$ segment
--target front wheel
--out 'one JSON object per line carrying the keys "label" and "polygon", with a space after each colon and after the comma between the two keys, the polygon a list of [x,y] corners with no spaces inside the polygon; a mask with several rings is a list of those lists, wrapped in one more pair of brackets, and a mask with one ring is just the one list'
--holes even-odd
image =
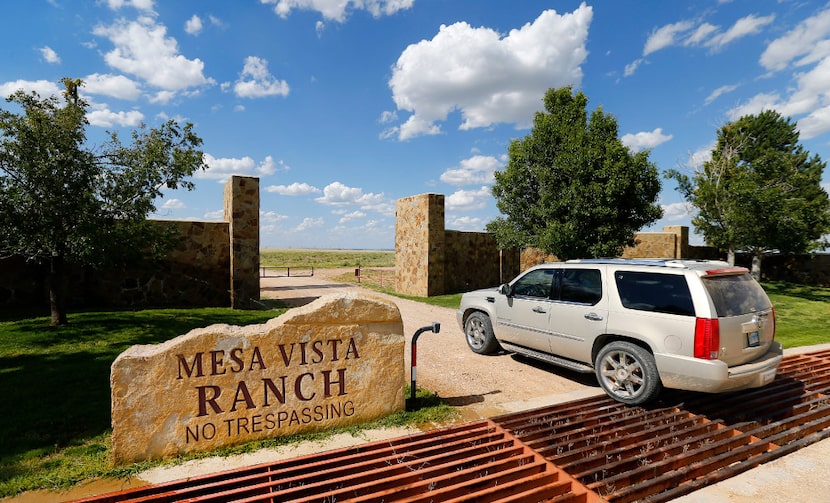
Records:
{"label": "front wheel", "polygon": [[624,341],[616,341],[610,343],[602,348],[597,356],[595,363],[595,370],[600,385],[607,394],[619,402],[631,405],[639,405],[654,399],[660,393],[662,386],[656,364],[651,353],[638,345]]}
{"label": "front wheel", "polygon": [[473,352],[484,355],[493,354],[499,350],[500,346],[494,335],[491,322],[489,318],[485,313],[479,312],[473,312],[467,319],[464,325],[465,336],[468,345]]}

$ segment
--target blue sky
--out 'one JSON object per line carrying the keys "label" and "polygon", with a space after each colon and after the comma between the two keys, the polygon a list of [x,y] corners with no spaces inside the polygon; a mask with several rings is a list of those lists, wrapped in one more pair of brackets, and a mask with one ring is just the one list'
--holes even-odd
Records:
{"label": "blue sky", "polygon": [[[158,202],[158,218],[221,220],[223,184],[232,173],[261,178],[261,247],[394,249],[394,208],[396,199],[428,192],[445,194],[447,229],[478,230],[499,214],[490,191],[494,170],[505,167],[509,140],[526,136],[546,89],[570,85],[589,96],[589,109],[600,107],[617,118],[621,138],[632,150],[651,149],[651,159],[662,172],[672,168],[691,172],[710,152],[719,127],[743,115],[772,108],[797,121],[804,147],[830,161],[830,3],[793,0],[596,1],[420,0],[32,0],[7,3],[0,24],[0,96],[20,88],[58,95],[62,76],[84,79],[83,95],[90,103],[90,145],[101,144],[106,130],[128,132],[142,122],[154,127],[171,118],[196,125],[210,169],[195,176],[195,191],[169,191]],[[665,225],[689,225],[690,216],[672,181],[663,180],[664,218],[648,230],[659,230]]]}

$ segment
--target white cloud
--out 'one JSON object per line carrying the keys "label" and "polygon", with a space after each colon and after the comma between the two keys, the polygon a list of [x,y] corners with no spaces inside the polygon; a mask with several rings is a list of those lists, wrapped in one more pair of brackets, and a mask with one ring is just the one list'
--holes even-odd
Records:
{"label": "white cloud", "polygon": [[115,10],[125,7],[132,7],[136,9],[150,13],[152,14],[154,2],[153,0],[106,0],[106,3],[110,9]]}
{"label": "white cloud", "polygon": [[383,203],[383,194],[376,194],[372,193],[364,194],[362,188],[350,187],[336,181],[326,186],[323,190],[323,196],[316,199],[317,202],[328,205],[339,206],[349,206],[372,207]]}
{"label": "white cloud", "polygon": [[704,100],[704,104],[707,105],[711,104],[714,101],[721,96],[733,92],[740,87],[737,85],[725,85],[716,89]]}
{"label": "white cloud", "polygon": [[273,225],[288,219],[289,217],[285,215],[282,215],[272,211],[260,211],[260,225]]}
{"label": "white cloud", "polygon": [[348,213],[344,214],[340,219],[338,223],[343,224],[351,220],[365,217],[366,215],[364,212],[358,211]]}
{"label": "white cloud", "polygon": [[401,141],[425,134],[439,134],[441,129],[435,122],[444,121],[451,112],[459,110],[462,120],[461,129],[488,127],[496,123],[514,123],[521,127],[529,127],[535,112],[541,109],[543,96],[549,88],[580,84],[583,75],[581,66],[587,57],[586,43],[593,9],[583,4],[572,13],[559,14],[554,10],[546,10],[535,20],[504,36],[487,27],[474,28],[465,22],[441,26],[438,33],[430,40],[423,40],[406,48],[395,64],[388,84],[398,109],[412,114],[398,129],[389,129],[381,135],[387,137],[396,132]]}
{"label": "white cloud", "polygon": [[191,35],[197,35],[201,32],[203,28],[203,24],[201,19],[198,15],[194,14],[185,24],[185,32]]}
{"label": "white cloud", "polygon": [[300,232],[311,229],[316,228],[322,227],[325,223],[323,217],[315,218],[307,217],[293,230]]}
{"label": "white cloud", "polygon": [[318,193],[321,193],[320,189],[306,183],[298,183],[296,182],[289,185],[272,185],[265,188],[267,192],[275,193],[280,195],[291,196],[300,196]]}
{"label": "white cloud", "polygon": [[259,0],[264,4],[274,4],[274,10],[276,14],[283,18],[287,17],[293,9],[318,11],[324,18],[341,22],[345,21],[349,10],[366,10],[373,16],[377,18],[383,15],[391,15],[399,11],[411,8],[415,0]]}
{"label": "white cloud", "polygon": [[30,81],[22,80],[17,80],[0,84],[0,96],[6,98],[18,90],[23,90],[28,93],[33,91],[38,93],[42,97],[57,96],[61,96],[61,90],[56,83],[45,80]]}
{"label": "white cloud", "polygon": [[91,106],[92,110],[87,113],[87,118],[91,125],[107,128],[115,126],[124,127],[134,127],[139,125],[143,121],[144,116],[140,111],[136,110],[113,112],[105,105],[93,105]]}
{"label": "white cloud", "polygon": [[753,15],[749,15],[739,20],[725,32],[707,38],[703,45],[717,51],[736,40],[758,33],[766,26],[772,24],[775,19],[775,15],[760,17]]}
{"label": "white cloud", "polygon": [[464,211],[479,210],[485,208],[487,204],[493,197],[489,187],[483,186],[477,190],[459,190],[446,197],[445,202],[445,206],[448,211]]}
{"label": "white cloud", "polygon": [[84,83],[83,90],[91,94],[99,94],[125,100],[137,100],[140,96],[140,90],[138,84],[134,81],[122,75],[101,74],[95,73],[87,76],[83,79]]}
{"label": "white cloud", "polygon": [[57,53],[51,48],[49,46],[45,46],[39,49],[41,55],[46,62],[52,64],[57,64],[61,62],[61,60]]}
{"label": "white cloud", "polygon": [[239,158],[216,158],[209,154],[204,154],[204,162],[208,167],[208,169],[194,173],[194,178],[201,179],[213,179],[223,183],[233,175],[250,176],[266,176],[273,173],[273,165],[272,158],[268,155],[262,162],[257,165],[253,158],[246,156]]}
{"label": "white cloud", "polygon": [[447,170],[440,176],[440,180],[445,183],[458,186],[485,184],[492,184],[494,181],[494,171],[503,165],[497,158],[490,156],[477,155],[461,161],[460,167]]}
{"label": "white cloud", "polygon": [[669,221],[676,221],[688,218],[688,217],[692,216],[692,209],[688,203],[682,202],[678,202],[665,205],[662,205],[664,213],[663,219]]}
{"label": "white cloud", "polygon": [[641,132],[634,134],[625,134],[620,138],[621,142],[631,150],[637,152],[646,149],[651,149],[672,139],[673,135],[664,135],[662,128],[657,128],[650,132]]}
{"label": "white cloud", "polygon": [[179,92],[188,88],[212,84],[214,80],[204,77],[204,63],[199,59],[188,59],[179,53],[177,41],[173,38],[166,36],[167,28],[163,25],[157,24],[152,17],[144,16],[134,21],[121,19],[109,26],[98,25],[92,32],[96,35],[108,38],[113,44],[115,48],[105,54],[104,59],[108,65],[123,72],[139,77],[151,85],[167,92],[169,94],[157,97],[160,102],[171,93]]}
{"label": "white cloud", "polygon": [[816,15],[806,19],[783,36],[770,43],[760,57],[760,62],[763,67],[772,71],[782,70],[792,63],[796,66],[802,66],[826,58],[830,53],[830,9],[826,9]]}
{"label": "white cloud", "polygon": [[446,225],[448,229],[467,231],[479,231],[483,230],[486,223],[482,218],[466,216],[462,216],[458,217],[448,217]]}
{"label": "white cloud", "polygon": [[237,96],[245,98],[256,98],[279,95],[282,96],[287,96],[290,90],[287,82],[278,80],[268,72],[268,64],[267,60],[253,56],[250,56],[245,59],[244,67],[239,79],[234,85],[234,91]]}
{"label": "white cloud", "polygon": [[187,208],[186,204],[182,200],[175,198],[165,201],[161,208],[168,209],[183,209]]}
{"label": "white cloud", "polygon": [[675,23],[666,25],[654,30],[648,38],[643,49],[643,57],[663,49],[677,44],[684,34],[686,34],[694,27],[694,23],[690,21],[682,21]]}

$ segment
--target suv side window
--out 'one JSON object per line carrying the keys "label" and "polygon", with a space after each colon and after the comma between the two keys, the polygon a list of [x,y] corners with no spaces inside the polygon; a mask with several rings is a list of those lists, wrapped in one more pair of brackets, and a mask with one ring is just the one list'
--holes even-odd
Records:
{"label": "suv side window", "polygon": [[521,296],[543,298],[549,298],[555,272],[553,269],[538,269],[528,273],[516,281],[512,286],[512,294],[516,296]]}
{"label": "suv side window", "polygon": [[562,273],[561,286],[559,300],[569,302],[592,305],[597,304],[602,297],[601,275],[599,270],[595,269],[563,269]]}
{"label": "suv side window", "polygon": [[615,280],[622,304],[625,308],[646,311],[689,316],[694,316],[695,312],[685,275],[664,274],[644,272],[618,271],[615,275]]}

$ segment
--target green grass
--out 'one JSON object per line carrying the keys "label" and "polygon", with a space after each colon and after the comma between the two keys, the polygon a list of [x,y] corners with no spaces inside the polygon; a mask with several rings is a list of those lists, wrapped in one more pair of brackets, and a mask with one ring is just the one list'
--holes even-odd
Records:
{"label": "green grass", "polygon": [[830,288],[823,288],[780,282],[767,282],[762,284],[775,307],[776,319],[776,339],[788,348],[826,343],[830,342],[830,329],[827,324],[830,319]]}
{"label": "green grass", "polygon": [[350,250],[285,249],[262,249],[260,253],[260,266],[278,266],[328,268],[355,267],[359,265],[363,267],[394,267],[395,263],[394,251]]}
{"label": "green grass", "polygon": [[[156,309],[148,310],[69,313],[70,326],[49,328],[49,317],[31,317],[31,313],[1,313],[0,318],[0,396],[4,402],[0,418],[0,497],[13,495],[26,490],[64,488],[92,478],[128,476],[158,463],[141,463],[118,468],[111,465],[110,384],[110,365],[118,355],[132,345],[158,343],[185,333],[192,329],[218,323],[245,325],[264,322],[281,314],[285,310],[247,311],[218,308],[200,309]],[[430,400],[430,395],[421,393],[422,410],[397,414],[361,428],[424,423],[445,420],[452,415],[452,408]],[[220,456],[298,441],[299,436],[253,443],[219,451]],[[182,457],[179,461],[205,455]]]}

